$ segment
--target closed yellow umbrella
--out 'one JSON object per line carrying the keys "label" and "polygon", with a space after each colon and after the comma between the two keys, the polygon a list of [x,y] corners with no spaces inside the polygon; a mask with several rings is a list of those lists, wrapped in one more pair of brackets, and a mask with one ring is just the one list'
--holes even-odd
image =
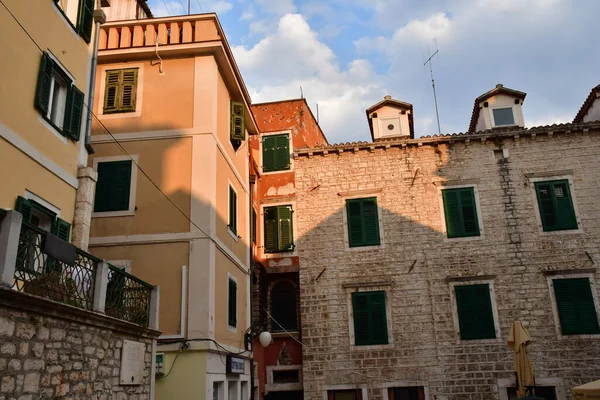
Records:
{"label": "closed yellow umbrella", "polygon": [[573,399],[580,400],[596,400],[600,399],[600,380],[592,382],[576,387],[572,389]]}
{"label": "closed yellow umbrella", "polygon": [[527,349],[527,345],[532,341],[527,331],[523,326],[520,321],[514,321],[509,336],[508,345],[514,352],[514,367],[517,377],[517,394],[519,398],[526,396],[526,390],[525,386],[529,386],[534,385],[534,374],[529,357]]}

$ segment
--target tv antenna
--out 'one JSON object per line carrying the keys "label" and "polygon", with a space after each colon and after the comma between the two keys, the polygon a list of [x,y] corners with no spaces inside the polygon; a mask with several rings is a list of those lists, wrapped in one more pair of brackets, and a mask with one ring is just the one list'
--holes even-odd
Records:
{"label": "tv antenna", "polygon": [[[432,66],[432,60],[435,55],[438,54],[439,50],[438,48],[436,39],[434,39],[436,46],[436,50],[433,54],[429,55],[429,58],[424,62],[424,66],[428,64],[429,63],[431,79],[434,97],[435,106],[438,129],[438,132],[441,136],[441,131],[439,115],[437,100],[435,84]],[[428,54],[430,53],[428,48]]]}

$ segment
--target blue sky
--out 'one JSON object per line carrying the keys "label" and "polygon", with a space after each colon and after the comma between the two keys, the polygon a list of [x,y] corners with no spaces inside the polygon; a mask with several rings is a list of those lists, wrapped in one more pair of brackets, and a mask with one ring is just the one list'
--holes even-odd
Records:
{"label": "blue sky", "polygon": [[[275,0],[191,0],[192,13],[217,12],[254,103],[300,97],[300,86],[314,113],[318,103],[320,124],[331,143],[370,139],[364,110],[387,95],[414,105],[416,136],[436,134],[435,111],[429,70],[422,65],[428,51],[434,51],[437,43],[439,50],[433,64],[443,133],[464,132],[468,127],[475,98],[499,84],[528,93],[524,106],[525,125],[532,126],[571,121],[593,86],[600,84],[600,47],[598,43],[599,0]],[[187,0],[149,0],[150,5],[156,16],[187,14]]]}

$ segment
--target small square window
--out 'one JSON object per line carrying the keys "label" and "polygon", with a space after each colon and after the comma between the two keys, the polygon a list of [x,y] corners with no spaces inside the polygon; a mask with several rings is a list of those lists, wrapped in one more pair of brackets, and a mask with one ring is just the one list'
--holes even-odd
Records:
{"label": "small square window", "polygon": [[507,108],[499,108],[493,109],[494,126],[504,126],[515,125],[514,116],[512,106]]}

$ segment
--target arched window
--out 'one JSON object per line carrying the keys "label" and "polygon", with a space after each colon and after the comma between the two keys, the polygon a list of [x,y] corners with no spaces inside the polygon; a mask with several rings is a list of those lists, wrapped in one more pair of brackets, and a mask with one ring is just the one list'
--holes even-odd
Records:
{"label": "arched window", "polygon": [[271,289],[271,315],[275,321],[271,321],[271,329],[273,332],[290,331],[295,331],[298,329],[297,306],[297,288],[291,283],[287,281],[282,281],[274,284]]}

